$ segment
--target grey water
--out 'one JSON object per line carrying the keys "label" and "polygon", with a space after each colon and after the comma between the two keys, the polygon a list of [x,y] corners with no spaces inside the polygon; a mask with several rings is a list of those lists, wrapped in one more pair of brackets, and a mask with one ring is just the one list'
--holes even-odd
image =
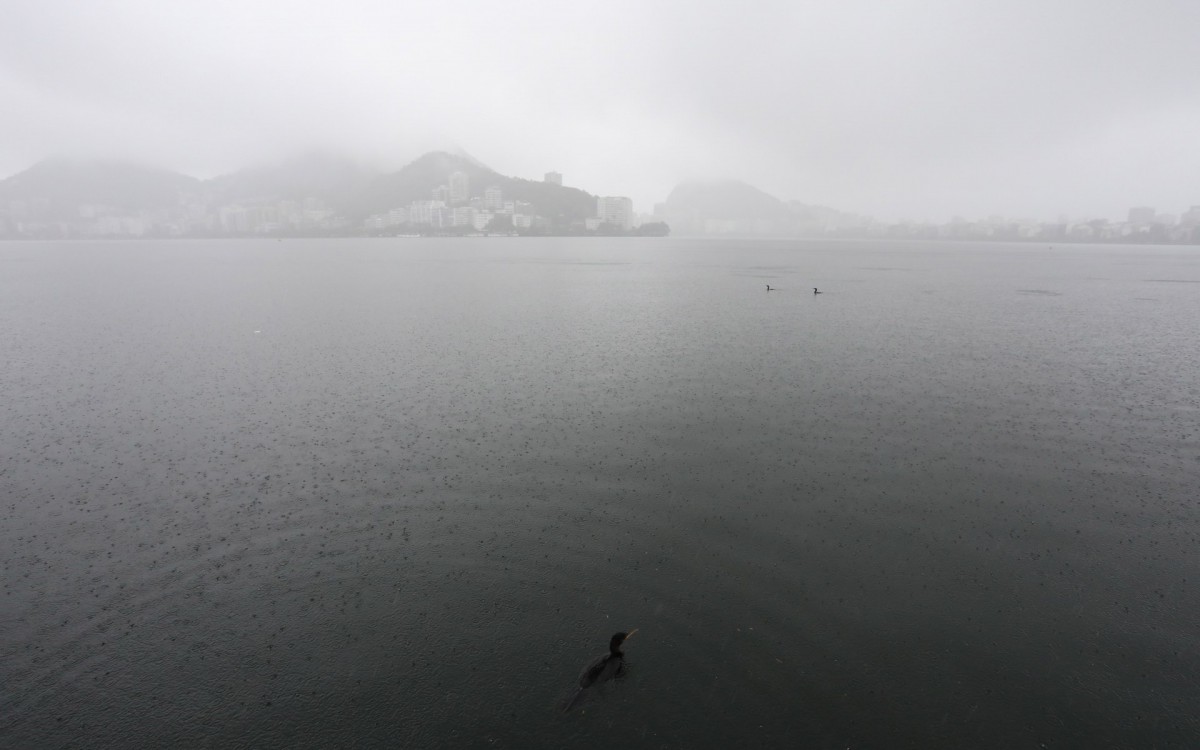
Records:
{"label": "grey water", "polygon": [[[1192,748],[1200,746],[1200,508],[1200,247],[779,241],[492,238],[488,239],[0,243],[0,747],[410,747]],[[558,704],[614,632],[633,629],[626,676],[564,715]]]}

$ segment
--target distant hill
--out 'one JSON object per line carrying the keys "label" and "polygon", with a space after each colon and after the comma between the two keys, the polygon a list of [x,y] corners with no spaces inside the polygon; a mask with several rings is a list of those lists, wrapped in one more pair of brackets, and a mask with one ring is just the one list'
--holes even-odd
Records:
{"label": "distant hill", "polygon": [[716,218],[738,220],[773,219],[787,215],[787,207],[782,201],[753,186],[737,180],[708,181],[689,181],[681,183],[672,190],[666,201],[668,210],[692,211]]}
{"label": "distant hill", "polygon": [[581,190],[543,182],[503,176],[469,156],[432,151],[417,159],[397,172],[378,176],[352,201],[355,213],[361,216],[407,205],[414,200],[429,200],[434,188],[447,184],[452,173],[460,171],[468,175],[472,195],[478,195],[488,186],[499,186],[505,200],[526,201],[537,206],[539,213],[557,224],[566,225],[594,215],[596,206],[595,197]]}
{"label": "distant hill", "polygon": [[763,234],[785,233],[789,218],[788,207],[784,202],[751,185],[735,180],[706,181],[687,181],[676,186],[669,195],[665,204],[666,220],[677,234]]}
{"label": "distant hill", "polygon": [[471,196],[481,196],[488,186],[500,187],[504,200],[531,203],[544,231],[582,231],[585,219],[595,215],[597,199],[581,189],[501,175],[465,153],[431,152],[393,173],[380,173],[337,155],[312,153],[283,162],[245,169],[204,181],[170,171],[113,161],[50,159],[0,182],[0,235],[39,237],[277,233],[340,232],[362,227],[367,216],[432,198],[434,188],[449,184],[452,172],[467,173]]}
{"label": "distant hill", "polygon": [[785,202],[751,185],[735,180],[689,181],[681,183],[672,190],[664,205],[665,218],[675,234],[730,234],[791,236],[822,232],[845,225],[849,226],[861,219],[833,209],[807,205],[795,201]]}
{"label": "distant hill", "polygon": [[210,200],[220,203],[250,203],[279,200],[301,201],[312,197],[340,209],[349,208],[354,197],[365,189],[378,174],[350,159],[332,154],[313,152],[279,163],[244,169],[234,173],[213,178],[204,184]]}
{"label": "distant hill", "polygon": [[174,172],[142,166],[127,162],[56,158],[43,161],[24,171],[0,182],[0,205],[16,201],[25,204],[24,210],[39,220],[68,221],[78,218],[82,207],[103,206],[120,211],[153,210],[169,208],[178,205],[183,197],[200,193],[201,182],[195,178]]}

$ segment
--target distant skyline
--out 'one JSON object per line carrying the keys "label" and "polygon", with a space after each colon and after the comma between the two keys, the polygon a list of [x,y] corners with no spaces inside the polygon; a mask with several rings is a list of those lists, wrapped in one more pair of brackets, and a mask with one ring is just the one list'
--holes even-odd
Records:
{"label": "distant skyline", "polygon": [[873,2],[609,3],[602,6],[543,2],[419,4],[350,0],[341,3],[117,0],[101,3],[0,1],[0,92],[7,113],[0,120],[0,178],[55,155],[129,159],[205,178],[315,149],[342,153],[389,171],[432,149],[462,149],[502,174],[538,179],[549,170],[563,173],[565,183],[602,195],[627,195],[645,213],[683,179],[740,179],[778,197],[894,220],[942,221],[961,216],[1122,218],[1136,205],[1176,214],[1200,202],[1200,106],[1193,73],[1200,68],[1200,3],[1184,0],[1101,5],[1093,1]]}

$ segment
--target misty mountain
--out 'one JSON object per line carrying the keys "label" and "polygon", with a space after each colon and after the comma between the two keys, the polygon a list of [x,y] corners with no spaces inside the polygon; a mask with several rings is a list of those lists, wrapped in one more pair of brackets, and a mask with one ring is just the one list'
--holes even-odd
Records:
{"label": "misty mountain", "polygon": [[[382,174],[344,157],[314,152],[287,161],[249,168],[203,181],[177,173],[123,162],[51,159],[0,182],[0,233],[23,233],[38,236],[102,235],[112,233],[252,233],[259,231],[338,231],[361,226],[366,217],[431,199],[434,188],[449,184],[453,172],[466,173],[473,197],[492,186],[500,188],[504,200],[529,203],[552,227],[565,231],[596,214],[596,197],[580,189],[502,175],[466,153],[429,152],[397,171]],[[783,201],[743,181],[683,182],[673,189],[663,207],[664,218],[677,234],[806,235],[851,228],[861,219],[831,209]]]}
{"label": "misty mountain", "polygon": [[210,199],[220,204],[251,203],[280,200],[301,201],[314,198],[340,209],[350,208],[355,196],[367,189],[378,173],[350,159],[333,154],[313,152],[283,162],[244,169],[234,173],[213,178],[204,184]]}
{"label": "misty mountain", "polygon": [[744,182],[728,179],[715,181],[687,181],[679,184],[671,192],[662,208],[665,219],[675,234],[723,234],[790,235],[807,234],[855,224],[860,218],[832,209],[804,204],[797,201],[786,202]]}
{"label": "misty mountain", "polygon": [[706,181],[687,181],[679,184],[670,193],[665,204],[669,212],[690,212],[715,218],[742,221],[751,221],[765,219],[776,219],[786,216],[788,211],[784,202],[751,185],[735,180]]}
{"label": "misty mountain", "polygon": [[199,193],[202,183],[197,179],[171,171],[142,166],[128,162],[56,158],[43,161],[24,171],[0,182],[0,205],[16,202],[23,204],[24,211],[43,220],[68,221],[77,218],[91,207],[102,207],[118,211],[158,210],[176,206],[187,196]]}
{"label": "misty mountain", "polygon": [[344,157],[316,152],[283,162],[249,168],[203,181],[173,172],[123,162],[50,159],[0,182],[0,222],[13,231],[49,236],[96,233],[96,218],[141,215],[144,226],[162,226],[167,233],[229,231],[218,224],[220,211],[257,212],[255,221],[268,221],[287,204],[315,205],[325,228],[359,226],[366,216],[431,198],[435,188],[448,184],[454,171],[468,174],[471,195],[480,195],[489,185],[501,188],[504,200],[528,202],[554,226],[565,228],[595,214],[596,198],[582,190],[538,181],[504,176],[465,153],[429,152],[396,172],[380,173]]}
{"label": "misty mountain", "polygon": [[397,172],[378,176],[352,201],[354,218],[406,205],[415,200],[428,200],[434,188],[448,183],[451,173],[462,172],[468,176],[472,194],[478,194],[489,185],[501,188],[505,200],[525,201],[537,206],[539,213],[562,225],[594,215],[596,207],[596,198],[582,190],[539,181],[504,176],[465,154],[453,154],[445,152],[431,152],[417,159]]}

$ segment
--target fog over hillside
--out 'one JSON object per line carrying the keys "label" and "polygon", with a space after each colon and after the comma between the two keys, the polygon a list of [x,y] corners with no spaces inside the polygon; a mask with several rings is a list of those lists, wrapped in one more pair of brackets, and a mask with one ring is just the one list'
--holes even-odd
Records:
{"label": "fog over hillside", "polygon": [[367,168],[353,160],[325,153],[313,153],[275,163],[246,168],[205,180],[125,161],[54,158],[0,181],[0,239],[72,239],[126,237],[256,236],[445,234],[607,234],[665,235],[670,229],[658,219],[637,217],[627,196],[595,196],[579,188],[563,185],[559,173],[548,173],[539,180],[501,175],[469,155],[430,151],[399,170],[385,172]]}
{"label": "fog over hillside", "polygon": [[1194,167],[1200,163],[1200,107],[1191,72],[1200,68],[1200,4],[1187,0],[1098,5],[1087,0],[959,3],[940,0],[861,2],[636,3],[618,0],[602,7],[537,1],[512,3],[398,4],[374,0],[215,3],[124,0],[102,4],[49,0],[5,3],[0,31],[0,90],[6,105],[0,124],[0,177],[11,176],[53,156],[133,160],[205,179],[317,149],[348,156],[383,173],[396,171],[428,151],[465,148],[500,174],[536,177],[554,169],[596,195],[629,195],[640,212],[662,202],[682,180],[738,179],[784,201],[827,206],[881,218],[947,221],[957,215],[1118,220],[1137,205],[1176,215],[1200,202]]}

